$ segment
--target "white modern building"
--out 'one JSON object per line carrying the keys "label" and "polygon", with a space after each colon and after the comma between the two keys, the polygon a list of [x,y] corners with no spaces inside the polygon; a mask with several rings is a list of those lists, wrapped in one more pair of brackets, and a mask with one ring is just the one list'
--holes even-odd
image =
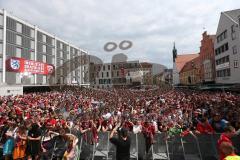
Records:
{"label": "white modern building", "polygon": [[5,10],[0,10],[0,85],[43,85],[66,84],[89,84],[88,71],[88,55],[86,51],[65,41],[54,35],[43,30],[37,26],[29,23],[9,13]]}
{"label": "white modern building", "polygon": [[216,36],[216,40],[214,46],[215,52],[216,74],[216,83],[234,84],[239,83],[240,83],[240,68],[239,64],[240,60],[240,9],[235,9],[237,10],[225,11],[227,12],[222,12],[220,18],[218,25]]}

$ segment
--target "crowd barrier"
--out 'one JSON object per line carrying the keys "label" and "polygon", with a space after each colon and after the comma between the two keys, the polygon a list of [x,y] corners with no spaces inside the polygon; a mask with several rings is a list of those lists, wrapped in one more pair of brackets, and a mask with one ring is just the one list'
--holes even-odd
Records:
{"label": "crowd barrier", "polygon": [[[167,133],[157,133],[154,137],[154,142],[151,146],[150,150],[146,154],[146,141],[144,136],[142,133],[136,134],[130,133],[129,136],[131,140],[130,156],[132,160],[218,160],[217,141],[221,134],[205,135],[189,135],[182,137],[177,135],[172,137],[168,137]],[[108,132],[100,132],[98,136],[99,140],[97,143],[92,143],[88,137],[82,135],[79,131],[73,130],[71,133],[78,137],[79,141],[77,146],[75,150],[75,156],[74,160],[115,160],[116,149],[114,145],[110,143],[109,139],[110,133]],[[233,143],[236,148],[236,152],[240,151],[240,136],[236,136],[232,138]],[[89,134],[90,137],[92,133],[88,133],[84,135]],[[0,159],[2,159],[1,155]]]}
{"label": "crowd barrier", "polygon": [[[167,137],[167,135],[163,133],[159,133],[155,135],[153,144],[150,149],[148,153],[146,153],[146,144],[145,139],[143,134],[136,134],[130,133],[129,137],[131,138],[131,142],[130,155],[131,159],[138,160],[173,160],[218,160],[217,140],[218,140],[221,134],[205,135],[193,135],[189,134],[189,135],[183,137],[179,136]],[[84,141],[82,137],[80,137],[79,150],[79,155],[78,159],[83,160],[115,160],[115,155],[116,151],[114,146],[110,143],[109,139],[110,133],[108,132],[100,132],[99,135],[99,139],[98,143],[94,144],[90,144]],[[240,135],[232,138],[235,148],[236,146],[236,151],[240,151]]]}

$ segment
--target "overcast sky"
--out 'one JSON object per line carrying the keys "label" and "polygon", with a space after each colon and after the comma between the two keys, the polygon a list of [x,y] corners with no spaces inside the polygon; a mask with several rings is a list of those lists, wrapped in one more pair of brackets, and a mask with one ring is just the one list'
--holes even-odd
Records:
{"label": "overcast sky", "polygon": [[[113,55],[117,53],[124,53],[128,56],[129,60],[139,60],[163,64],[168,67],[172,67],[172,53],[171,53],[174,40],[179,54],[188,53],[195,53],[199,52],[201,35],[205,29],[211,34],[215,34],[221,11],[236,9],[240,7],[240,0],[169,0],[165,1],[161,0],[0,0],[0,7],[5,9],[15,15],[53,34],[75,45],[87,50],[92,54],[97,56],[106,62],[110,62]],[[110,53],[103,50],[103,45],[109,41],[120,42],[123,40],[131,40],[133,44],[132,48],[126,51],[116,50]]]}

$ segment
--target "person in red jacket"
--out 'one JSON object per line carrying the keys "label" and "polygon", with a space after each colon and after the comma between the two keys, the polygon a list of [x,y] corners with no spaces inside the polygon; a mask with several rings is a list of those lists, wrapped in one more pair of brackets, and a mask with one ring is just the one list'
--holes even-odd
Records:
{"label": "person in red jacket", "polygon": [[219,154],[220,160],[224,160],[225,156],[226,157],[223,151],[224,146],[229,145],[233,146],[233,144],[231,140],[231,137],[235,135],[235,128],[231,126],[227,126],[225,129],[224,133],[221,134],[220,138],[219,138],[217,143],[220,155]]}
{"label": "person in red jacket", "polygon": [[212,127],[209,123],[207,118],[204,117],[201,121],[198,122],[196,130],[196,133],[203,134],[213,134],[214,133],[214,129]]}

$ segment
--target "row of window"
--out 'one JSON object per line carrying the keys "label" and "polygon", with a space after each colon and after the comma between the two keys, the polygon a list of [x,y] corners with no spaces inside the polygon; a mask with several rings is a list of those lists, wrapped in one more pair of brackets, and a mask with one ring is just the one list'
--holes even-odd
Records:
{"label": "row of window", "polygon": [[126,69],[127,68],[133,68],[140,67],[138,63],[127,63],[123,64],[113,64],[113,70],[121,69],[122,68]]}
{"label": "row of window", "polygon": [[227,30],[223,31],[218,37],[217,35],[217,43],[221,42],[222,41],[227,38]]}
{"label": "row of window", "polygon": [[37,40],[40,42],[46,43],[46,44],[54,46],[55,45],[54,42],[55,44],[54,38],[53,38],[38,31],[37,34]]}
{"label": "row of window", "polygon": [[231,76],[230,68],[226,68],[228,69],[219,70],[217,71],[217,75],[215,76],[220,77],[227,77]]}
{"label": "row of window", "polygon": [[215,50],[215,54],[218,55],[228,50],[229,49],[228,44],[229,43],[226,43],[216,49]]}
{"label": "row of window", "polygon": [[15,34],[14,32],[8,31],[7,30],[6,41],[9,43],[15,44],[19,46],[23,46],[24,48],[35,49],[35,45],[34,41],[29,39],[30,38],[23,37],[20,35]]}
{"label": "row of window", "polygon": [[221,58],[217,60],[216,61],[216,65],[225,64],[223,63],[229,62],[229,56],[226,56]]}
{"label": "row of window", "polygon": [[15,20],[11,18],[7,17],[7,28],[22,34],[29,37],[33,38],[35,37],[35,33],[34,29],[33,29],[30,27],[19,22],[18,22]]}
{"label": "row of window", "polygon": [[111,79],[99,79],[99,84],[111,84]]}

